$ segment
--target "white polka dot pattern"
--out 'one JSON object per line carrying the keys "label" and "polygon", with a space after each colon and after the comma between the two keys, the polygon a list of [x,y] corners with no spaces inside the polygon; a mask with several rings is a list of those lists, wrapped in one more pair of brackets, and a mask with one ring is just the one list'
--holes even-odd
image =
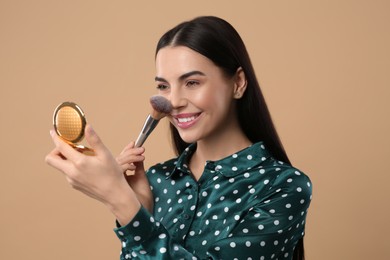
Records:
{"label": "white polka dot pattern", "polygon": [[144,259],[284,259],[291,259],[295,245],[304,234],[305,218],[311,199],[311,182],[305,174],[287,164],[273,159],[262,143],[258,143],[218,161],[207,161],[202,177],[196,182],[191,176],[188,161],[195,147],[191,145],[180,157],[157,165],[148,170],[147,174],[154,197],[154,214],[152,215],[143,208],[128,225],[114,229],[122,244],[121,259],[137,258]]}

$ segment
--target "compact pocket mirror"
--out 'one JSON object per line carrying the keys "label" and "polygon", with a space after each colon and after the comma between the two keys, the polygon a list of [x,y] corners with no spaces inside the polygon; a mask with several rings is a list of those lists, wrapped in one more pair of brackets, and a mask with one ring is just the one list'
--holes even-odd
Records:
{"label": "compact pocket mirror", "polygon": [[89,148],[82,145],[78,144],[84,138],[84,134],[86,125],[86,118],[84,113],[80,106],[72,102],[63,102],[55,109],[53,117],[53,123],[55,131],[62,139],[78,151],[87,154],[92,155],[94,154],[93,150]]}

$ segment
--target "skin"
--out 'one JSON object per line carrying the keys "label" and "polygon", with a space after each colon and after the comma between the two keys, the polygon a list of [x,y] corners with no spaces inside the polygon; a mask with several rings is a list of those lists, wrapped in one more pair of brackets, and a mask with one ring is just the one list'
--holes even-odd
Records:
{"label": "skin", "polygon": [[[54,129],[49,132],[56,147],[45,157],[46,163],[62,172],[69,183],[73,188],[103,203],[114,215],[121,225],[127,225],[139,210],[142,202],[150,210],[152,198],[148,182],[145,176],[142,163],[144,159],[143,154],[144,148],[133,148],[134,144],[129,144],[122,153],[126,155],[127,161],[121,165],[117,161],[106,147],[90,125],[86,126],[85,136],[89,145],[95,152],[94,156],[85,155],[75,150],[55,134]],[[127,165],[135,162],[138,167],[136,167],[134,176],[125,177],[123,173],[128,167]]]}
{"label": "skin", "polygon": [[[233,77],[227,77],[220,68],[216,66],[213,62],[204,56],[186,47],[180,46],[161,48],[156,57],[156,83],[160,94],[172,102],[173,110],[168,117],[170,121],[177,129],[182,139],[188,143],[197,142],[197,149],[190,162],[190,168],[196,180],[200,178],[206,160],[217,160],[227,156],[250,145],[251,143],[240,128],[236,114],[236,99],[241,98],[246,89],[247,84],[244,72],[239,68]],[[182,117],[196,119],[182,124],[177,120]]]}
{"label": "skin", "polygon": [[[242,97],[247,85],[244,73],[240,67],[233,77],[227,77],[220,68],[214,65],[210,60],[189,48],[179,46],[177,47],[166,47],[160,50],[156,57],[156,82],[159,94],[165,97],[172,103],[173,109],[168,118],[177,128],[182,138],[188,143],[197,142],[197,149],[191,159],[190,166],[194,178],[198,180],[202,173],[206,160],[218,160],[246,147],[251,144],[239,126],[236,114],[236,100]],[[62,172],[69,183],[73,188],[103,203],[112,213],[121,225],[125,225],[130,222],[140,209],[141,204],[152,213],[153,207],[153,198],[145,172],[143,163],[144,159],[144,147],[134,148],[134,142],[129,143],[117,158],[113,156],[90,125],[86,125],[85,135],[88,145],[96,152],[94,156],[85,155],[73,149],[51,130],[50,134],[56,147],[44,158],[48,164]],[[192,118],[189,121],[182,118]],[[133,174],[127,175],[127,170]]]}

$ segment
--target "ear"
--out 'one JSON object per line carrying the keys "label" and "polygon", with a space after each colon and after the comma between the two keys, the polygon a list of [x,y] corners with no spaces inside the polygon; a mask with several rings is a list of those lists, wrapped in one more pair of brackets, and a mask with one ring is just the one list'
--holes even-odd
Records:
{"label": "ear", "polygon": [[240,99],[244,94],[246,90],[247,84],[246,76],[242,68],[240,67],[239,67],[236,72],[236,73],[234,77],[234,98],[236,99]]}

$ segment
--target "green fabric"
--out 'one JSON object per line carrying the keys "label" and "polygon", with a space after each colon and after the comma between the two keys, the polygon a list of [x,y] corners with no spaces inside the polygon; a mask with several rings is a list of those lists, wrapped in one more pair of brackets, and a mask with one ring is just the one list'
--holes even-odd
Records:
{"label": "green fabric", "polygon": [[155,202],[153,215],[143,208],[129,224],[114,230],[122,243],[121,259],[227,259],[291,259],[295,245],[304,234],[306,214],[311,200],[311,183],[308,177],[296,168],[272,158],[262,143],[260,142],[218,161],[208,161],[201,177],[198,181],[194,180],[187,165],[197,145],[192,145],[179,157],[151,167],[147,172]]}

